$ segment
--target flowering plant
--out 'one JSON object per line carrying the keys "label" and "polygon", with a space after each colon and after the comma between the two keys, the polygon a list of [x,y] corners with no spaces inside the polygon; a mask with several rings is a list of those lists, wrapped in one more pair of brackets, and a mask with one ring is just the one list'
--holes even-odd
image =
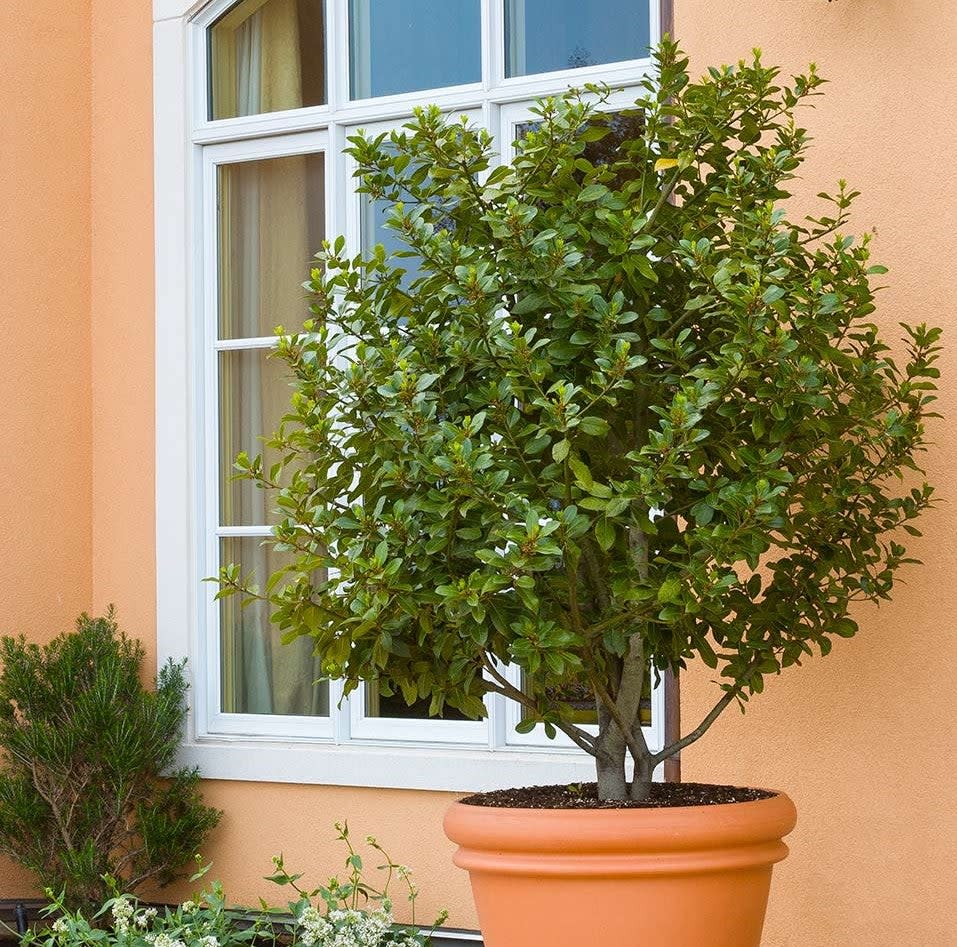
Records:
{"label": "flowering plant", "polygon": [[[37,933],[28,933],[23,940],[24,947],[236,947],[254,942],[262,947],[269,943],[275,947],[278,933],[265,914],[257,914],[246,923],[244,914],[227,908],[222,884],[214,882],[203,892],[175,907],[158,908],[142,905],[136,898],[118,891],[114,879],[106,879],[115,894],[89,919],[81,910],[69,911],[62,895],[57,896],[48,888],[49,905],[44,912],[46,917],[56,916],[47,930]],[[191,877],[195,881],[205,873],[204,869]]]}
{"label": "flowering plant", "polygon": [[[419,893],[406,866],[396,863],[372,835],[365,838],[366,844],[385,862],[376,868],[385,874],[382,889],[377,888],[365,879],[363,859],[353,844],[347,823],[336,823],[338,838],[344,843],[348,851],[346,866],[348,874],[345,881],[333,877],[326,885],[307,891],[297,884],[301,874],[291,875],[286,871],[282,856],[274,857],[275,873],[267,879],[281,885],[289,885],[300,897],[288,905],[296,921],[292,930],[293,942],[308,947],[426,947],[431,941],[430,934],[414,928],[395,924],[390,887],[397,879],[404,887],[410,907],[411,923],[415,925],[415,903]],[[446,920],[447,912],[442,912],[433,924],[432,931]]]}
{"label": "flowering plant", "polygon": [[[346,879],[332,878],[325,884],[308,891],[297,884],[302,875],[287,873],[282,855],[273,858],[274,873],[265,879],[293,889],[298,897],[288,903],[289,915],[269,908],[263,901],[259,912],[227,907],[223,886],[215,881],[206,890],[178,906],[160,908],[142,905],[136,898],[120,892],[114,878],[104,878],[114,895],[89,919],[81,910],[71,911],[63,896],[46,890],[50,903],[44,913],[47,918],[56,917],[45,931],[25,935],[22,947],[240,947],[247,944],[257,947],[401,947],[429,947],[431,935],[414,927],[417,890],[408,867],[395,862],[371,835],[366,838],[367,845],[385,861],[377,869],[385,874],[381,889],[365,880],[363,859],[354,846],[346,823],[336,825],[338,837],[348,848]],[[412,926],[396,925],[390,888],[395,881],[401,882],[409,902]],[[209,866],[192,875],[191,882],[203,877]],[[431,930],[443,922],[447,915],[443,911]]]}

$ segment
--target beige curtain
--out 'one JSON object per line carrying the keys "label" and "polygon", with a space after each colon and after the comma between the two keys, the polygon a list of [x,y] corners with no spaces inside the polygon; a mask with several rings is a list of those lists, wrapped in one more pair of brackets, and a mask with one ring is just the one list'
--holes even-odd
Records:
{"label": "beige curtain", "polygon": [[[311,254],[307,213],[307,157],[298,155],[221,166],[219,179],[220,281],[220,337],[236,339],[271,335],[277,323],[293,328],[305,308],[301,286]],[[237,600],[226,600],[222,614],[223,706],[225,711],[270,714],[315,714],[328,712],[325,686],[313,686],[321,671],[308,639],[283,647],[264,607],[257,604],[241,609]],[[271,434],[288,407],[290,390],[283,364],[252,349],[220,354],[221,520],[226,525],[267,525],[269,518],[266,494],[243,481],[230,481],[232,459],[242,449],[252,456],[265,450],[259,436]],[[296,0],[251,0],[230,13],[243,13],[233,29],[236,82],[223,82],[217,93],[234,114],[249,114],[301,106],[298,21]],[[241,562],[244,572],[255,571],[260,584],[280,562],[259,539],[227,540],[222,559]]]}

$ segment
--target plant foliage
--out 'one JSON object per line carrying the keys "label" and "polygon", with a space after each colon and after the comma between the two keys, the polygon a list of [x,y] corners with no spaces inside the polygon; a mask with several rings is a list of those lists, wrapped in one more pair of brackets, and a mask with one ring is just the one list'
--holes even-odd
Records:
{"label": "plant foliage", "polygon": [[[282,909],[272,909],[262,900],[258,911],[228,906],[222,884],[214,882],[182,904],[160,908],[141,905],[137,899],[119,889],[115,879],[106,877],[112,895],[89,916],[49,890],[50,902],[43,914],[53,922],[23,937],[23,947],[263,947],[429,947],[436,928],[446,921],[443,911],[429,930],[415,928],[415,902],[419,894],[408,867],[395,862],[372,835],[364,840],[376,857],[379,885],[374,884],[346,824],[336,824],[338,839],[347,847],[346,877],[336,877],[310,891],[297,884],[302,874],[288,874],[282,856],[273,857],[274,873],[264,879],[292,889],[296,896]],[[395,923],[390,889],[395,881],[403,887],[411,909],[411,926]],[[207,865],[189,879],[196,882],[210,869]]]}
{"label": "plant foliage", "polygon": [[7,636],[0,641],[0,851],[32,872],[43,887],[65,892],[66,903],[81,906],[102,902],[111,890],[103,875],[112,876],[124,891],[133,891],[148,878],[167,884],[193,856],[221,815],[201,802],[197,770],[173,768],[184,722],[186,686],[183,664],[168,663],[161,669],[155,692],[144,689],[140,679],[144,647],[119,632],[112,608],[104,618],[79,617],[75,632],[59,636],[44,647]]}
{"label": "plant foliage", "polygon": [[[843,233],[856,191],[821,194],[822,215],[794,221],[785,202],[810,142],[794,113],[822,87],[815,68],[785,84],[758,56],[691,82],[683,53],[668,40],[656,52],[657,73],[630,114],[606,117],[600,110],[609,92],[596,86],[541,101],[510,165],[496,164],[490,133],[425,107],[398,133],[350,139],[364,194],[393,204],[389,222],[410,249],[389,259],[381,246],[368,258],[349,256],[341,238],[323,246],[309,284],[315,317],[303,333],[279,339],[278,353],[296,376],[291,411],[270,443],[284,459],[272,469],[242,454],[239,472],[275,494],[281,518],[272,541],[296,558],[260,591],[233,566],[223,570],[221,594],[265,595],[287,636],[312,635],[331,675],[430,701],[433,714],[448,704],[477,717],[490,690],[517,700],[551,733],[561,729],[598,759],[601,795],[622,798],[626,749],[635,759],[634,797],[644,794],[653,767],[701,735],[726,706],[763,690],[766,678],[856,632],[853,603],[886,599],[905,557],[904,535],[932,497],[916,466],[935,385],[939,329],[905,326],[904,359],[896,361],[873,321],[876,291],[868,241]],[[644,742],[638,710],[647,672],[683,668],[694,658],[716,671],[721,693],[713,711],[691,732],[656,754]],[[588,685],[600,711],[597,738],[576,725],[560,685]],[[523,668],[528,686],[520,692],[500,672],[506,662]],[[403,272],[404,256],[421,267],[412,281]]]}

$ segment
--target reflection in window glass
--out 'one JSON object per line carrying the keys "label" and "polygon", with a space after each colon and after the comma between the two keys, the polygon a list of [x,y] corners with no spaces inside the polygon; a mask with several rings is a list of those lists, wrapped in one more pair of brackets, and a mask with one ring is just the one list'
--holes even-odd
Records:
{"label": "reflection in window glass", "polygon": [[506,0],[506,76],[513,77],[643,58],[648,56],[650,41],[648,0]]}
{"label": "reflection in window glass", "polygon": [[[598,719],[595,695],[588,684],[581,682],[567,682],[560,685],[546,685],[545,692],[549,704],[564,703],[570,709],[566,719],[578,725],[597,725]],[[651,698],[652,682],[650,672],[646,679],[645,690],[640,706],[640,717],[643,726],[650,726],[652,721]],[[528,691],[527,676],[523,673],[523,690]],[[528,709],[522,708],[522,718],[526,720],[529,716]]]}
{"label": "reflection in window glass", "polygon": [[[367,196],[363,203],[363,217],[361,225],[361,244],[363,255],[370,256],[377,244],[383,245],[387,257],[401,251],[409,251],[409,247],[404,241],[400,233],[394,229],[385,225],[394,204],[386,199],[373,200]],[[406,287],[420,275],[420,258],[413,256],[394,259],[394,264],[402,267],[406,271],[401,284]]]}
{"label": "reflection in window glass", "polygon": [[350,0],[350,46],[351,98],[357,99],[439,88],[481,81],[481,43],[480,0]]}
{"label": "reflection in window glass", "polygon": [[[360,230],[361,248],[364,256],[369,257],[377,245],[382,245],[388,257],[400,252],[407,252],[411,250],[399,231],[387,225],[394,203],[390,200],[383,198],[374,200],[365,195],[362,205],[362,217]],[[404,288],[408,287],[412,281],[422,275],[421,259],[417,254],[393,258],[393,264],[405,270],[401,283]],[[418,204],[411,194],[404,190],[399,197],[407,211]],[[452,222],[448,217],[443,216],[434,222],[437,229],[450,229]],[[394,147],[386,143],[383,148],[390,153],[394,153]],[[422,186],[428,187],[430,180],[427,176]],[[414,169],[406,168],[405,175],[410,175]]]}
{"label": "reflection in window glass", "polygon": [[[587,125],[599,125],[608,129],[608,133],[602,138],[585,144],[582,156],[593,165],[597,167],[608,165],[619,159],[621,146],[623,142],[641,138],[644,131],[644,116],[640,111],[633,111],[608,113],[590,121]],[[536,121],[528,121],[515,125],[515,136],[519,146],[526,135],[538,129],[540,124]],[[616,186],[621,184],[625,179],[632,179],[640,176],[641,168],[618,169]]]}
{"label": "reflection in window glass", "polygon": [[470,719],[454,708],[446,706],[439,717],[429,717],[430,699],[417,700],[412,705],[408,705],[400,692],[390,696],[380,695],[376,690],[374,684],[368,684],[366,688],[365,713],[366,717],[393,719],[432,719],[466,721]]}
{"label": "reflection in window glass", "polygon": [[[229,713],[321,716],[329,715],[328,683],[322,680],[320,659],[313,654],[312,639],[302,638],[289,644],[282,644],[280,630],[270,621],[265,603],[258,602],[242,607],[239,595],[221,600],[222,712]],[[220,539],[222,564],[237,563],[245,576],[252,572],[260,584],[278,568],[288,562],[288,555],[278,553],[263,541],[263,537],[228,537]]]}
{"label": "reflection in window glass", "polygon": [[291,331],[300,327],[309,310],[302,282],[308,277],[313,256],[324,238],[324,157],[320,152],[223,165],[219,169],[219,338],[230,339],[271,336],[279,323]]}
{"label": "reflection in window glass", "polygon": [[222,119],[320,105],[326,103],[324,0],[243,0],[231,8],[213,24],[209,31],[210,78],[210,119]]}

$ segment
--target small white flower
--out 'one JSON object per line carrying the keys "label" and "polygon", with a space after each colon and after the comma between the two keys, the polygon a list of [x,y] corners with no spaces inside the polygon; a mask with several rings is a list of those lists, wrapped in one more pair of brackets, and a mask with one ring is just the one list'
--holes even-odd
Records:
{"label": "small white flower", "polygon": [[138,927],[142,928],[146,928],[151,920],[157,916],[157,908],[147,908],[135,917],[135,922]]}
{"label": "small white flower", "polygon": [[191,900],[187,900],[181,904],[181,911],[184,913],[190,913],[196,910],[197,906],[196,903]]}
{"label": "small white flower", "polygon": [[201,947],[220,947],[218,938],[212,935],[208,935],[201,938],[199,944],[200,942]]}
{"label": "small white flower", "polygon": [[111,909],[112,914],[114,918],[128,918],[132,915],[134,910],[132,905],[126,897],[119,897],[114,902]]}
{"label": "small white flower", "polygon": [[172,937],[168,934],[163,932],[156,935],[152,941],[153,947],[186,947],[183,941]]}
{"label": "small white flower", "polygon": [[56,933],[60,934],[68,932],[68,923],[66,919],[61,917],[55,920],[52,925],[52,930]]}

